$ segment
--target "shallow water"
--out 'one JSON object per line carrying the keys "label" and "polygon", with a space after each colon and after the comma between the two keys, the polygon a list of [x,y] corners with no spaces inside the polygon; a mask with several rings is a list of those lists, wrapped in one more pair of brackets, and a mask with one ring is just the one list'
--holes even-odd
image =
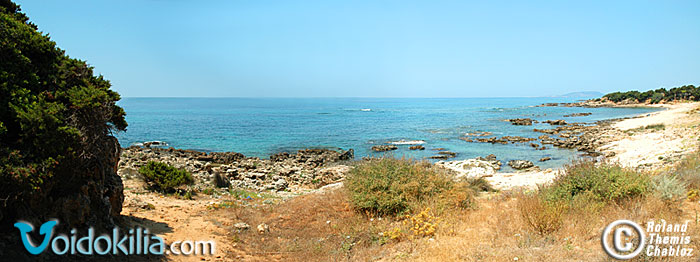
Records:
{"label": "shallow water", "polygon": [[[573,150],[550,148],[539,151],[532,149],[527,143],[506,145],[483,143],[468,143],[458,139],[466,133],[481,132],[492,132],[494,136],[511,136],[538,137],[541,133],[532,132],[532,128],[552,128],[547,124],[534,124],[530,126],[513,126],[504,119],[526,117],[538,120],[564,119],[568,122],[585,122],[638,115],[659,110],[650,108],[593,108],[533,107],[546,102],[573,102],[570,98],[374,98],[125,98],[118,103],[127,111],[128,130],[117,134],[122,147],[145,141],[163,141],[176,148],[210,151],[234,151],[250,156],[267,157],[273,153],[312,147],[354,149],[357,157],[382,155],[371,151],[371,146],[391,141],[410,140],[423,140],[426,151],[408,151],[409,144],[397,145],[399,149],[390,153],[396,157],[426,158],[436,153],[432,148],[441,148],[458,153],[456,160],[494,154],[504,162],[514,159],[531,160],[543,168],[556,167],[568,162],[580,154]],[[563,118],[564,114],[591,112],[591,116]],[[545,156],[552,157],[551,161],[540,163],[535,162]]]}

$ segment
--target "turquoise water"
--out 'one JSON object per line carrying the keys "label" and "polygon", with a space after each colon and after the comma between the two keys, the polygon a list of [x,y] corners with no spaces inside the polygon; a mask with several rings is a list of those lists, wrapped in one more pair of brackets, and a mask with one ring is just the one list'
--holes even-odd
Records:
{"label": "turquoise water", "polygon": [[[493,145],[488,143],[468,143],[458,139],[466,133],[479,131],[492,132],[494,136],[513,136],[536,137],[542,134],[533,132],[532,128],[550,128],[549,124],[534,124],[530,126],[514,126],[503,119],[528,117],[539,120],[565,119],[569,122],[592,122],[598,120],[630,116],[652,112],[658,109],[642,108],[591,108],[533,107],[546,102],[573,102],[571,98],[496,98],[420,99],[407,98],[397,99],[370,98],[125,98],[118,103],[127,111],[128,130],[117,134],[122,147],[145,141],[165,141],[172,147],[208,151],[234,151],[250,156],[265,158],[273,153],[308,148],[331,148],[354,149],[357,157],[381,155],[370,150],[371,146],[397,140],[424,140],[426,151],[408,151],[409,145],[400,145],[398,150],[391,152],[395,157],[403,156],[422,159],[436,154],[431,148],[441,148],[458,153],[457,159],[464,159],[495,154],[500,160],[525,159],[535,162],[542,157],[549,156],[554,160],[539,164],[543,167],[557,167],[576,157],[579,153],[572,150],[552,148],[540,151],[534,150],[526,144]],[[564,114],[591,111],[591,116],[562,118]]]}

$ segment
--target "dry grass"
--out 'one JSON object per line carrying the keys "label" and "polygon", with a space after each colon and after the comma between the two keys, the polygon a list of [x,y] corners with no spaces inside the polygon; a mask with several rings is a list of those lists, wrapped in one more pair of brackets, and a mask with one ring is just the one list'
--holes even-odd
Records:
{"label": "dry grass", "polygon": [[[513,261],[517,257],[519,261],[611,261],[603,251],[600,245],[601,230],[609,223],[619,219],[630,219],[642,225],[651,219],[664,219],[673,223],[680,223],[691,220],[688,234],[694,239],[690,246],[697,250],[700,246],[698,239],[700,235],[700,227],[694,215],[699,210],[696,203],[686,202],[679,206],[669,206],[667,202],[652,198],[631,200],[623,204],[605,206],[596,212],[590,213],[578,210],[562,214],[563,222],[560,229],[549,234],[542,234],[531,229],[524,220],[517,208],[518,200],[513,197],[498,197],[490,199],[481,199],[481,209],[457,214],[457,223],[452,225],[450,232],[438,231],[434,241],[419,241],[409,260],[424,261]],[[651,258],[639,258],[635,261],[644,261]]]}
{"label": "dry grass", "polygon": [[680,161],[676,165],[671,171],[671,174],[676,175],[684,182],[688,185],[688,189],[700,189],[700,150],[686,156]]}
{"label": "dry grass", "polygon": [[566,210],[566,206],[561,201],[553,201],[549,202],[544,200],[539,194],[521,194],[518,195],[518,209],[522,218],[525,223],[536,232],[543,235],[549,234],[558,230],[562,227],[563,221],[563,215]]}
{"label": "dry grass", "polygon": [[[580,192],[575,196],[554,203],[543,199],[543,191],[526,192],[512,191],[483,193],[462,198],[457,194],[451,196],[450,190],[413,204],[409,215],[381,217],[359,212],[353,207],[345,189],[319,194],[311,194],[294,198],[276,205],[265,205],[214,210],[212,216],[229,216],[235,221],[244,221],[251,225],[251,230],[239,232],[231,228],[231,241],[235,241],[237,249],[242,249],[247,256],[231,258],[252,261],[512,261],[576,261],[612,261],[603,251],[600,244],[601,232],[606,225],[618,219],[630,219],[644,226],[649,221],[663,219],[670,223],[691,222],[687,233],[692,239],[690,247],[700,251],[700,206],[694,200],[666,201],[653,194],[639,194],[631,187],[634,197],[624,197],[614,188],[591,187],[591,192]],[[623,177],[626,171],[610,167],[616,181],[637,182]],[[479,182],[460,182],[454,187],[478,188]],[[260,234],[254,228],[261,223],[269,225],[271,231]],[[631,261],[665,261],[669,260],[641,256]],[[457,208],[456,202],[469,201],[473,208]],[[579,177],[575,180],[560,179],[559,181],[583,181]]]}
{"label": "dry grass", "polygon": [[[698,204],[688,201],[673,204],[653,197],[631,199],[620,203],[594,207],[581,204],[561,214],[561,224],[558,229],[545,234],[532,229],[523,217],[519,207],[523,193],[518,192],[486,193],[476,199],[479,209],[454,209],[438,216],[430,211],[431,215],[439,220],[434,232],[417,237],[410,233],[415,224],[404,218],[378,217],[368,217],[353,210],[343,189],[332,192],[298,197],[269,208],[242,207],[216,210],[213,216],[226,216],[251,224],[251,230],[239,232],[232,228],[230,239],[236,242],[236,248],[243,249],[248,256],[237,258],[247,261],[478,261],[512,261],[516,257],[521,261],[609,261],[600,246],[600,235],[606,224],[619,219],[630,219],[642,224],[652,219],[680,223],[691,219],[689,235],[693,236],[692,246],[699,250],[700,225],[696,216],[700,211]],[[254,229],[260,222],[270,226],[270,232],[261,234]],[[389,233],[397,227],[400,235],[397,239],[392,240]],[[423,220],[433,222],[432,218]]]}
{"label": "dry grass", "polygon": [[[370,218],[356,212],[351,208],[346,194],[342,189],[322,194],[313,194],[297,197],[278,205],[255,208],[249,207],[237,207],[218,210],[216,216],[234,216],[236,221],[244,221],[250,225],[252,229],[241,231],[231,228],[231,240],[235,242],[237,247],[243,249],[249,256],[242,259],[260,261],[337,261],[358,259],[362,260],[370,258],[374,254],[380,252],[379,247],[382,239],[379,233],[384,231],[392,221],[391,219]],[[261,234],[257,231],[256,226],[263,223],[269,225],[269,231]]]}

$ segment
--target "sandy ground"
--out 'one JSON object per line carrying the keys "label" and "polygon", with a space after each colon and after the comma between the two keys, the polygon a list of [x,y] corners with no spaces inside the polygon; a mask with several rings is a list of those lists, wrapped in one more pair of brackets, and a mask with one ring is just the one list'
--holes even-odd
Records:
{"label": "sandy ground", "polygon": [[137,179],[124,180],[125,186],[125,200],[122,214],[133,228],[139,226],[147,228],[153,233],[163,238],[168,245],[176,241],[182,241],[189,240],[196,241],[200,240],[205,241],[212,240],[216,241],[216,253],[212,255],[168,255],[167,260],[172,261],[228,261],[232,257],[236,257],[236,252],[232,245],[225,228],[234,222],[229,218],[223,217],[207,217],[209,204],[217,200],[206,195],[199,197],[196,201],[180,199],[151,192],[144,189],[143,182]]}
{"label": "sandy ground", "polygon": [[496,173],[485,179],[490,182],[493,187],[500,190],[504,190],[517,188],[534,189],[539,185],[548,183],[554,180],[559,172],[559,170],[548,169],[544,170],[539,170],[519,172],[502,172]]}
{"label": "sandy ground", "polygon": [[[621,131],[620,138],[600,148],[605,152],[614,152],[615,156],[609,159],[628,167],[646,169],[654,169],[671,163],[677,160],[683,155],[698,149],[698,140],[700,133],[700,112],[696,109],[700,108],[700,103],[662,104],[667,110],[656,112],[644,117],[624,120],[614,124],[615,129]],[[663,130],[645,129],[646,126],[664,125]]]}

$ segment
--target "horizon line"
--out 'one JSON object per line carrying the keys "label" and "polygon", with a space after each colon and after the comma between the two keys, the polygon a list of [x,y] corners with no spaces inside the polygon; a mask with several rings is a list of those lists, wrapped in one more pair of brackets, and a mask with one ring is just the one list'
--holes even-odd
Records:
{"label": "horizon line", "polygon": [[333,97],[335,96],[321,97],[310,96],[308,97],[287,97],[281,96],[277,97],[265,96],[195,96],[122,96],[121,99],[128,98],[213,98],[217,99],[218,98],[222,99],[229,98],[258,99],[332,99],[355,98],[364,98],[387,99],[453,99],[476,98],[597,98],[598,96],[580,96],[575,97],[561,96],[504,96],[482,97],[412,97],[379,97],[381,96],[373,97],[361,97],[341,96]]}

